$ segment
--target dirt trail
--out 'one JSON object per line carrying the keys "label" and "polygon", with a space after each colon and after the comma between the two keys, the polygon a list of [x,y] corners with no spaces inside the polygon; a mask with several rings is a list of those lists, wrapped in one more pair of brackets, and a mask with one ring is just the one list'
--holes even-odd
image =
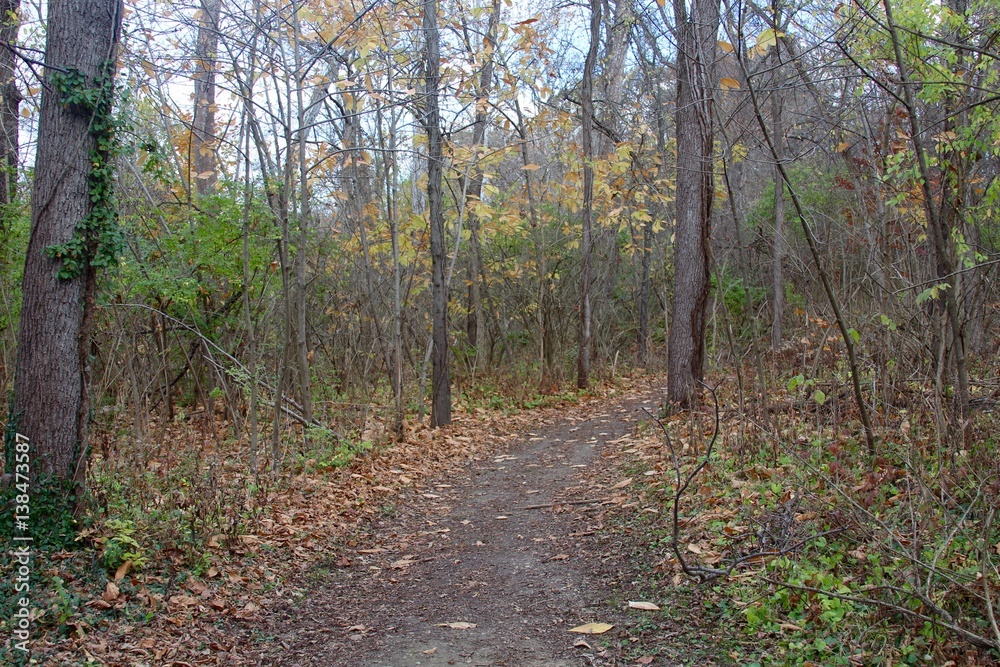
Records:
{"label": "dirt trail", "polygon": [[[606,600],[601,553],[592,537],[600,505],[564,505],[553,508],[524,509],[533,506],[591,499],[577,477],[589,466],[601,465],[601,447],[632,432],[650,396],[640,396],[541,422],[507,451],[438,480],[414,494],[399,499],[400,509],[372,527],[374,535],[348,549],[306,598],[273,618],[268,627],[257,629],[257,636],[269,636],[258,663],[267,666],[428,667],[455,665],[530,667],[567,667],[617,664],[612,651],[602,651],[601,636],[585,637],[592,649],[572,646],[580,636],[567,632],[571,627],[591,621],[614,622],[615,607]],[[466,629],[441,626],[451,623],[476,624]]]}

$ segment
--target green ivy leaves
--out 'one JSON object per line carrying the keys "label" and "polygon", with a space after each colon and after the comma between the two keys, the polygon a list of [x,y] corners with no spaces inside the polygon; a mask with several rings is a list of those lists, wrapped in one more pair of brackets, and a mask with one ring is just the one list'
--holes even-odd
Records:
{"label": "green ivy leaves", "polygon": [[60,96],[60,104],[69,107],[75,107],[91,116],[89,134],[96,139],[97,146],[90,154],[91,169],[88,175],[88,191],[92,207],[85,218],[76,224],[73,237],[64,244],[52,245],[45,249],[46,256],[62,261],[57,275],[60,279],[70,280],[82,274],[87,267],[108,268],[115,265],[124,245],[124,237],[119,225],[115,185],[116,176],[114,161],[123,152],[119,134],[129,127],[124,118],[115,114],[116,89],[113,62],[108,61],[100,66],[98,75],[92,83],[77,69],[53,73],[51,83]]}

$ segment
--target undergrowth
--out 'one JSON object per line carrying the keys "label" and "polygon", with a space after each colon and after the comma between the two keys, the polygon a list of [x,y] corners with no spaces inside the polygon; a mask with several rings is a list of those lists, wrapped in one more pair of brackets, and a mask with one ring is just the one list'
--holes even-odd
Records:
{"label": "undergrowth", "polygon": [[[747,667],[805,665],[997,665],[1000,655],[988,645],[1000,641],[994,620],[1000,599],[1000,523],[996,516],[1000,502],[995,416],[987,412],[978,414],[969,429],[967,444],[941,449],[934,440],[933,415],[904,410],[882,415],[898,425],[886,434],[874,459],[868,458],[846,406],[840,405],[839,424],[833,425],[833,405],[816,400],[811,390],[766,424],[728,412],[714,456],[679,501],[679,552],[686,565],[721,572],[700,582],[685,575],[673,543],[674,460],[660,430],[651,422],[645,425],[640,446],[631,448],[623,474],[631,477],[642,511],[618,512],[611,532],[624,542],[641,545],[625,585],[663,602],[662,616],[674,622],[635,630],[638,654],[662,654],[684,665],[729,664]],[[666,421],[684,475],[700,461],[712,430],[711,411],[693,416],[687,412]],[[677,645],[702,647],[694,653],[674,650]],[[737,404],[730,391],[723,405]]]}

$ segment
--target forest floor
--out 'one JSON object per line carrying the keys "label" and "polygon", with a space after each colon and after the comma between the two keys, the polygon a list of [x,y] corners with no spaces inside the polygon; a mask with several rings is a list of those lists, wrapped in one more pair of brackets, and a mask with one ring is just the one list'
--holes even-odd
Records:
{"label": "forest floor", "polygon": [[[139,543],[161,542],[142,569],[105,568],[100,555],[116,534],[86,530],[86,548],[53,554],[35,563],[40,581],[47,582],[32,640],[31,664],[129,667],[219,665],[402,667],[447,665],[546,666],[605,665],[730,664],[725,648],[698,619],[712,621],[696,590],[674,576],[671,594],[655,587],[649,575],[668,580],[673,571],[648,528],[663,530],[662,506],[645,496],[655,471],[639,461],[663,446],[642,408],[655,412],[663,397],[662,377],[641,374],[594,388],[590,393],[549,397],[546,404],[519,409],[461,406],[452,425],[434,430],[409,422],[405,439],[359,455],[347,466],[330,468],[309,459],[286,484],[266,491],[266,502],[240,533],[207,536],[200,548],[188,548],[152,533],[158,524],[134,525]],[[166,433],[178,446],[164,449],[164,458],[204,439],[205,426],[190,418],[173,423]],[[615,626],[600,634],[573,633],[570,629],[591,622]],[[661,612],[630,608],[629,601],[647,601],[644,594],[664,606]],[[0,664],[22,664],[8,647],[0,646]],[[150,462],[150,470],[167,470],[170,460]],[[210,455],[229,461],[232,453],[204,450]],[[642,516],[648,525],[631,525]]]}
{"label": "forest floor", "polygon": [[[604,480],[643,417],[642,406],[655,411],[656,395],[646,390],[616,401],[589,401],[574,408],[542,416],[508,446],[477,462],[445,472],[418,488],[386,501],[382,516],[360,538],[307,573],[313,584],[303,599],[285,604],[259,621],[243,627],[244,658],[261,665],[393,667],[463,665],[526,667],[568,667],[572,665],[650,664],[652,659],[637,663],[622,628],[644,620],[648,612],[628,608],[615,589],[623,556],[603,529],[608,506],[624,501],[618,479]],[[616,626],[605,634],[585,636],[569,630],[594,621]]]}
{"label": "forest floor", "polygon": [[[166,434],[174,445],[148,464],[146,475],[165,474],[157,488],[177,489],[177,481],[166,475],[184,447],[198,451],[197,470],[219,472],[206,493],[189,471],[186,502],[198,500],[251,516],[226,533],[205,532],[187,547],[162,519],[142,523],[139,499],[127,534],[109,522],[84,532],[83,548],[49,555],[35,565],[48,596],[38,598],[31,664],[59,666],[182,667],[217,665],[240,667],[442,667],[447,664],[510,667],[776,665],[948,665],[952,667],[997,667],[996,660],[943,633],[930,633],[923,624],[821,594],[797,595],[761,580],[782,577],[843,590],[849,581],[866,581],[868,553],[887,548],[876,537],[859,536],[831,477],[814,480],[815,467],[799,455],[809,452],[864,497],[866,505],[904,512],[899,468],[885,462],[867,473],[841,459],[850,431],[819,430],[820,408],[837,416],[837,399],[788,409],[789,428],[768,447],[744,445],[738,411],[722,410],[717,447],[707,450],[715,425],[712,410],[673,414],[662,426],[672,434],[669,447],[654,418],[665,394],[661,377],[641,374],[578,393],[485,408],[471,399],[459,406],[452,424],[439,430],[408,422],[404,439],[355,453],[349,462],[325,463],[321,457],[288,462],[289,477],[260,490],[252,508],[224,489],[249,482],[237,451],[203,449],[209,430],[195,418],[174,420]],[[672,550],[676,455],[697,476],[680,503],[678,551]],[[745,565],[720,579],[700,584],[682,573],[683,562],[712,568],[740,555]],[[132,537],[145,562],[136,569],[106,563],[110,543]],[[573,632],[587,624],[602,624],[600,634]],[[0,666],[12,653],[0,645]]]}

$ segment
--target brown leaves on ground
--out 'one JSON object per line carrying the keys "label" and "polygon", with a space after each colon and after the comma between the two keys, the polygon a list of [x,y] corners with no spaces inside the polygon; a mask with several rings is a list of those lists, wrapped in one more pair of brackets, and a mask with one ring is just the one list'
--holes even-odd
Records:
{"label": "brown leaves on ground", "polygon": [[[351,568],[360,553],[391,551],[385,548],[358,550],[352,535],[361,531],[388,506],[417,498],[445,504],[448,470],[459,471],[471,461],[504,455],[502,450],[540,419],[555,416],[583,419],[594,407],[562,404],[509,415],[477,408],[471,413],[457,413],[451,426],[432,430],[421,424],[409,424],[403,441],[384,446],[359,457],[343,470],[298,474],[281,490],[268,493],[265,512],[251,532],[234,536],[214,535],[207,538],[201,573],[185,571],[179,554],[161,553],[168,558],[137,573],[129,562],[121,565],[101,590],[90,591],[86,606],[110,612],[131,605],[130,618],[151,617],[146,625],[115,618],[102,619],[99,627],[68,622],[79,631],[60,639],[50,632],[33,637],[41,665],[63,665],[86,660],[112,666],[143,663],[247,665],[227,626],[232,622],[255,622],[277,604],[301,596],[306,585],[301,575],[317,568]],[[391,563],[393,569],[402,570],[419,561],[403,553],[406,545],[400,545],[399,554]],[[650,377],[633,381],[625,379],[607,393],[614,395],[631,385],[648,386]],[[475,623],[454,620],[448,628],[474,629]],[[569,557],[559,553],[553,560]]]}

